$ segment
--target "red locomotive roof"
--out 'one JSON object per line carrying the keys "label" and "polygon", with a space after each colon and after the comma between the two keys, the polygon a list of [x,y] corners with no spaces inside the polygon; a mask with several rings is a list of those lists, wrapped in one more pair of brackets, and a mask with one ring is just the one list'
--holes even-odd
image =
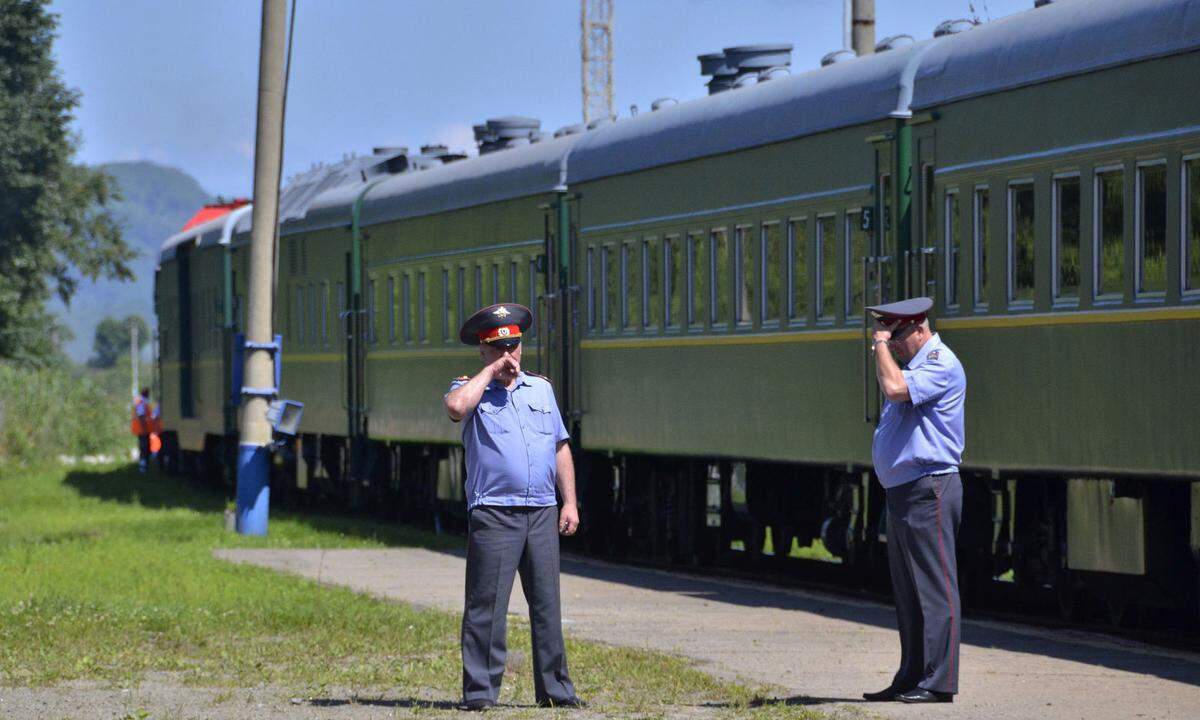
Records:
{"label": "red locomotive roof", "polygon": [[194,226],[224,215],[250,202],[247,198],[236,198],[226,202],[220,202],[207,204],[195,213],[189,221],[181,228],[181,232],[185,231]]}

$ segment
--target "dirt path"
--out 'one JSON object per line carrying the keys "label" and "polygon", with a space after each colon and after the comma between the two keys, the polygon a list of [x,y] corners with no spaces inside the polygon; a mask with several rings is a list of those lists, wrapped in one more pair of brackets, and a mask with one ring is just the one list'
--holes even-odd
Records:
{"label": "dirt path", "polygon": [[[781,686],[799,703],[821,706],[855,704],[888,717],[997,718],[1062,719],[1195,718],[1200,710],[1200,655],[1160,649],[1085,633],[1044,630],[988,621],[964,621],[960,694],[953,706],[924,707],[861,703],[861,692],[887,686],[899,654],[892,607],[820,594],[612,565],[590,560],[564,559],[562,582],[564,625],[576,636],[618,644],[676,652],[696,659],[702,668],[716,675]],[[219,550],[221,558],[286,571],[384,597],[452,611],[461,611],[464,569],[460,555],[414,549],[381,550]],[[527,611],[517,580],[509,612],[524,615]]]}

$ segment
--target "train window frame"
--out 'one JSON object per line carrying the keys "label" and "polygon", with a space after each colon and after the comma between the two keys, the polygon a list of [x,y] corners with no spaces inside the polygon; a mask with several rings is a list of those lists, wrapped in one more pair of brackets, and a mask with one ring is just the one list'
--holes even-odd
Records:
{"label": "train window frame", "polygon": [[498,304],[503,301],[500,290],[501,286],[501,281],[500,266],[498,261],[492,261],[491,266],[492,304]]}
{"label": "train window frame", "polygon": [[588,245],[585,254],[585,275],[587,326],[588,333],[595,333],[596,327],[595,283],[595,277],[596,245]]}
{"label": "train window frame", "polygon": [[621,306],[619,329],[622,333],[637,332],[640,316],[640,308],[634,308],[633,297],[636,290],[640,296],[640,289],[634,287],[631,281],[638,270],[636,261],[640,258],[640,243],[637,238],[627,239],[620,241],[619,266],[620,272]]}
{"label": "train window frame", "polygon": [[417,271],[417,287],[416,291],[417,299],[417,342],[424,344],[428,342],[428,320],[427,316],[428,300],[428,290],[427,273],[423,270]]}
{"label": "train window frame", "polygon": [[[1083,182],[1081,173],[1077,170],[1056,173],[1051,176],[1051,281],[1051,298],[1055,307],[1078,307],[1083,280],[1081,262],[1082,258],[1083,202]],[[1074,180],[1078,186],[1079,200],[1079,213],[1076,243],[1080,246],[1076,248],[1078,269],[1081,276],[1075,289],[1074,295],[1064,295],[1062,285],[1061,228],[1062,224],[1061,189],[1063,182]]]}
{"label": "train window frame", "polygon": [[[1127,180],[1126,166],[1122,163],[1115,163],[1095,167],[1092,172],[1092,190],[1093,194],[1092,211],[1093,215],[1092,222],[1092,295],[1093,303],[1097,305],[1107,305],[1123,303],[1124,297],[1126,256],[1128,252],[1128,239],[1124,234],[1126,208],[1124,198]],[[1113,173],[1120,173],[1122,192],[1122,205],[1121,240],[1122,254],[1120,284],[1116,291],[1102,292],[1103,252],[1103,231],[1102,176]]]}
{"label": "train window frame", "polygon": [[458,312],[457,315],[461,322],[467,317],[469,312],[474,312],[466,304],[467,295],[466,291],[467,265],[461,264],[455,268],[456,281],[455,295]]}
{"label": "train window frame", "polygon": [[683,245],[683,232],[664,233],[662,244],[662,256],[663,278],[662,289],[663,295],[664,329],[678,331],[683,327],[688,317],[687,300],[683,291],[684,287],[680,282],[681,278],[686,281],[689,276],[687,266],[687,254]]}
{"label": "train window frame", "polygon": [[[787,303],[787,323],[789,327],[802,327],[807,325],[811,298],[809,278],[808,247],[808,215],[798,215],[788,217],[786,223],[786,261]],[[803,291],[797,294],[797,267],[796,260],[797,256],[803,258]],[[797,225],[804,228],[803,242],[798,248],[796,230]],[[798,312],[797,295],[803,297],[803,312]]]}
{"label": "train window frame", "polygon": [[[1168,170],[1166,158],[1139,161],[1135,165],[1134,205],[1134,254],[1135,258],[1134,279],[1135,297],[1142,302],[1165,301],[1168,280],[1168,274],[1166,270],[1167,252],[1167,208],[1169,204]],[[1163,226],[1162,231],[1163,245],[1162,260],[1164,264],[1162,275],[1162,289],[1144,290],[1146,216],[1145,195],[1145,175],[1148,168],[1161,168],[1163,176]]]}
{"label": "train window frame", "polygon": [[[1200,298],[1200,212],[1193,213],[1191,196],[1195,193],[1200,207],[1200,181],[1193,184],[1190,172],[1193,167],[1200,169],[1200,153],[1182,155],[1180,165],[1180,215],[1180,289],[1182,297],[1189,300]],[[1197,225],[1196,242],[1194,247],[1191,241],[1190,232],[1193,224]],[[1193,263],[1198,267],[1194,277],[1188,270]]]}
{"label": "train window frame", "polygon": [[330,284],[327,280],[320,283],[321,291],[321,346],[326,347],[330,346],[329,324],[329,302]]}
{"label": "train window frame", "polygon": [[[510,258],[508,265],[509,269],[509,295],[510,299],[516,299],[519,295],[519,267],[520,263],[519,258]],[[506,303],[513,300],[505,300]]]}
{"label": "train window frame", "polygon": [[292,327],[295,338],[295,342],[297,346],[304,346],[304,333],[305,329],[304,318],[305,303],[304,296],[304,287],[300,283],[295,286],[293,310],[293,320]]}
{"label": "train window frame", "polygon": [[[962,257],[961,218],[961,192],[958,186],[946,187],[942,193],[943,233],[942,242],[943,264],[943,301],[947,312],[957,312],[960,307],[960,276]],[[951,213],[951,203],[956,211]]]}
{"label": "train window frame", "polygon": [[453,306],[453,280],[452,267],[447,265],[441,267],[441,280],[442,290],[441,294],[442,326],[443,329],[442,338],[443,343],[448,343],[451,337],[452,318]]}
{"label": "train window frame", "polygon": [[753,232],[755,225],[747,223],[737,223],[734,227],[733,260],[733,317],[735,327],[740,330],[753,329],[758,321],[758,317],[761,313],[760,304],[756,285],[758,272],[754,272],[758,263],[756,248],[758,241]]}
{"label": "train window frame", "polygon": [[396,331],[395,290],[395,275],[390,273],[387,276],[387,317],[388,339],[389,344],[395,344],[397,339]]}
{"label": "train window frame", "polygon": [[643,332],[655,332],[660,329],[662,322],[662,310],[661,245],[657,236],[650,235],[643,238],[641,242],[641,293],[642,297],[641,314]]}
{"label": "train window frame", "polygon": [[[814,230],[816,283],[813,290],[815,302],[814,309],[818,325],[833,325],[837,320],[837,224],[838,212],[820,212],[815,214]],[[833,273],[832,306],[828,314],[823,313],[823,307],[828,299],[824,288],[826,261],[833,260]],[[833,235],[832,241],[832,257],[827,258],[825,250],[825,227],[822,222],[827,220],[832,220],[831,226]]]}
{"label": "train window frame", "polygon": [[[989,183],[980,183],[974,185],[972,191],[971,237],[972,243],[972,302],[975,313],[983,313],[988,311],[989,307],[988,287],[987,248],[990,238],[989,222],[993,211]],[[982,206],[981,198],[987,198],[986,216],[981,210]]]}
{"label": "train window frame", "polygon": [[[765,329],[777,329],[783,325],[784,305],[789,299],[787,284],[787,269],[785,265],[791,259],[787,252],[787,244],[782,221],[778,220],[767,220],[759,224],[757,275],[759,306],[758,318],[760,326]],[[771,265],[768,244],[768,236],[773,229],[774,233],[776,256],[773,271]],[[777,280],[774,314],[772,314],[770,306],[770,280],[773,275]]]}
{"label": "train window frame", "polygon": [[[842,298],[846,325],[860,325],[864,322],[865,308],[869,302],[869,286],[863,272],[866,261],[855,263],[853,255],[852,240],[855,230],[861,229],[863,206],[846,207],[842,215],[843,249],[846,272],[842,280]],[[862,308],[853,308],[852,294],[855,280],[862,280]],[[872,257],[872,235],[866,234],[862,258]],[[882,292],[883,272],[875,279]]]}
{"label": "train window frame", "polygon": [[308,337],[309,337],[309,346],[316,347],[320,345],[319,338],[319,330],[320,326],[318,314],[318,283],[312,282],[308,285],[309,315],[308,319],[310,325]]}
{"label": "train window frame", "polygon": [[700,331],[704,329],[707,316],[706,307],[704,303],[707,274],[705,270],[706,247],[705,242],[707,235],[706,230],[690,230],[685,233],[685,260],[687,277],[686,298],[686,326],[693,331]]}
{"label": "train window frame", "polygon": [[[732,311],[729,294],[731,288],[730,275],[732,263],[732,252],[730,248],[728,227],[723,225],[710,228],[707,237],[708,241],[709,313],[709,329],[715,331],[724,330],[730,327]],[[727,256],[723,276],[718,261],[718,249],[716,241],[718,234],[722,239]]]}
{"label": "train window frame", "polygon": [[367,285],[367,338],[370,345],[377,344],[378,335],[377,330],[377,307],[378,303],[377,294],[377,285],[375,277],[369,277]]}
{"label": "train window frame", "polygon": [[[1033,176],[1025,176],[1009,180],[1006,184],[1006,226],[1005,230],[1006,246],[1006,298],[1008,311],[1032,310],[1037,288],[1036,246],[1037,208],[1036,185]],[[1016,204],[1017,192],[1028,191],[1031,195],[1034,204],[1032,222],[1033,241],[1030,247],[1031,261],[1034,265],[1033,272],[1033,285],[1029,286],[1030,297],[1026,299],[1017,299],[1019,289],[1017,285],[1018,276],[1017,259],[1016,215],[1017,209]]]}
{"label": "train window frame", "polygon": [[399,341],[406,345],[411,344],[412,340],[411,305],[411,272],[401,272],[400,277],[400,294],[399,304],[400,322]]}
{"label": "train window frame", "polygon": [[529,331],[530,338],[536,338],[538,334],[538,325],[541,319],[541,297],[545,289],[544,284],[539,293],[539,282],[545,275],[538,270],[538,254],[533,254],[528,261],[529,275],[529,306],[533,316]]}

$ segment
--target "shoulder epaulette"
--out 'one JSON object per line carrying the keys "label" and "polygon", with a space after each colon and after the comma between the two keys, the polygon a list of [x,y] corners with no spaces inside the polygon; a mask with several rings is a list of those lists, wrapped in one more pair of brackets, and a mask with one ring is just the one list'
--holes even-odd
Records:
{"label": "shoulder epaulette", "polygon": [[470,377],[466,375],[462,375],[462,376],[457,377],[453,380],[456,381],[464,380],[468,380],[471,378]]}

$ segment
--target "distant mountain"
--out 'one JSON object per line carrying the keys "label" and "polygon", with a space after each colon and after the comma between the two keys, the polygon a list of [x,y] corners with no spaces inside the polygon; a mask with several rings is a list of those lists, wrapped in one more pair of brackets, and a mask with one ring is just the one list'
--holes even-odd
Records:
{"label": "distant mountain", "polygon": [[122,193],[122,200],[114,205],[114,215],[121,224],[127,243],[139,252],[139,257],[131,264],[137,279],[131,282],[82,281],[68,309],[56,300],[53,307],[74,333],[74,339],[63,347],[72,360],[82,362],[91,356],[95,327],[104,316],[123,317],[132,313],[142,314],[153,327],[153,279],[158,250],[165,239],[179,231],[187,220],[211,198],[196,180],[181,170],[148,162],[119,162],[100,165],[102,169],[115,179]]}

